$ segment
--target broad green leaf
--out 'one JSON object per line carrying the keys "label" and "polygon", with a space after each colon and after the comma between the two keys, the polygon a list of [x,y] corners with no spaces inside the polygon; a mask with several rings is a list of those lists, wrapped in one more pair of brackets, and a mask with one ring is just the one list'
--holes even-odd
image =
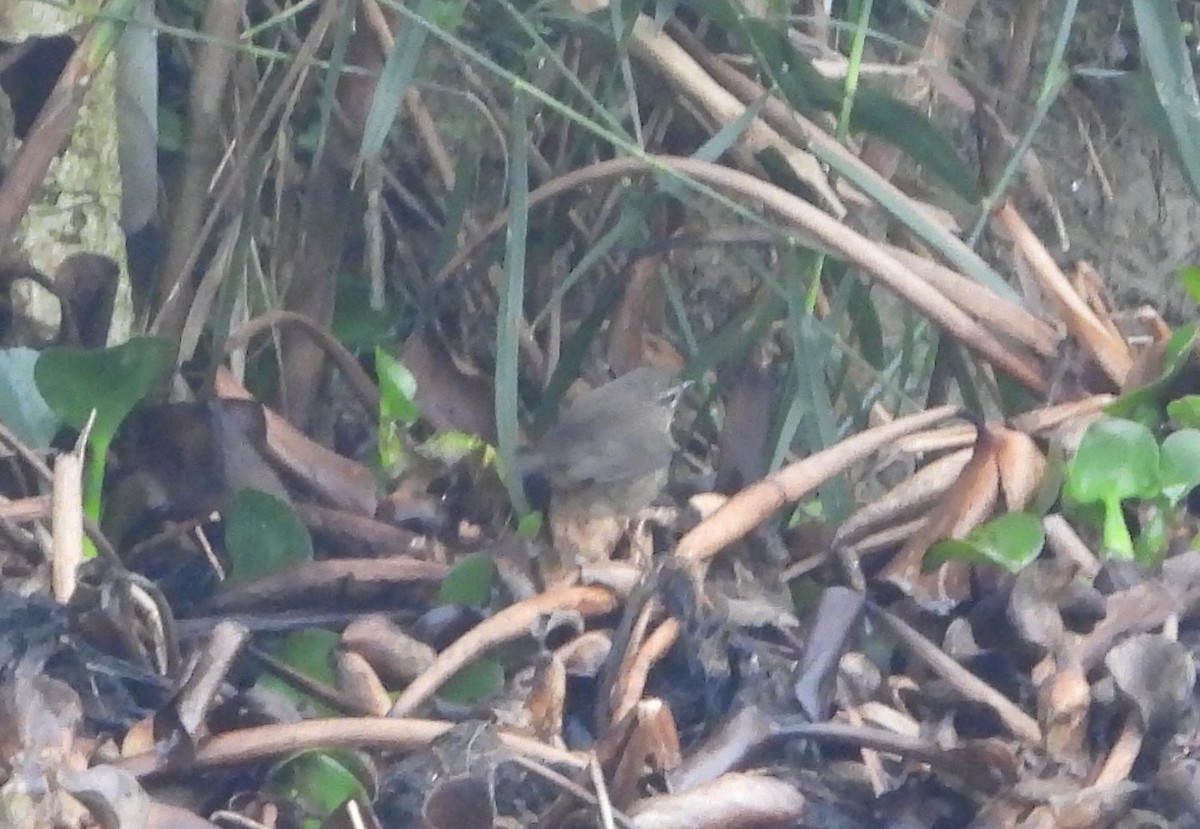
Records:
{"label": "broad green leaf", "polygon": [[1172,506],[1177,505],[1195,487],[1200,484],[1200,431],[1193,429],[1182,429],[1167,436],[1161,446],[1160,477],[1161,492]]}
{"label": "broad green leaf", "polygon": [[136,337],[123,344],[105,349],[84,349],[69,347],[51,347],[42,352],[34,370],[37,386],[46,402],[68,425],[81,430],[93,409],[97,412],[92,434],[98,442],[106,435],[110,439],[123,419],[168,373],[173,350],[169,342],[163,338]]}
{"label": "broad green leaf", "polygon": [[1181,268],[1178,273],[1181,282],[1193,300],[1200,303],[1200,266],[1190,265]]}
{"label": "broad green leaf", "polygon": [[37,351],[22,346],[0,350],[0,418],[26,445],[35,450],[46,449],[61,425],[60,419],[42,397],[35,382],[35,365],[39,356]]}
{"label": "broad green leaf", "polygon": [[[134,337],[124,344],[105,349],[84,349],[69,347],[51,347],[42,352],[34,368],[35,383],[46,402],[65,423],[81,430],[94,410],[96,414],[89,437],[90,454],[86,475],[84,502],[85,514],[97,521],[101,520],[104,469],[109,447],[120,424],[134,407],[169,374],[175,350],[169,340],[153,337]],[[86,549],[87,558],[94,555],[90,540]]]}
{"label": "broad green leaf", "polygon": [[[309,678],[333,686],[335,679],[330,660],[332,652],[339,645],[340,637],[332,631],[320,628],[309,628],[289,633],[275,650],[276,658]],[[289,694],[290,699],[308,699],[307,695],[294,692]],[[263,678],[278,681],[275,677],[269,676]]]}
{"label": "broad green leaf", "polygon": [[373,349],[381,343],[391,340],[402,313],[401,309],[386,298],[383,309],[371,308],[369,286],[364,274],[341,274],[337,281],[332,330],[337,339],[351,351],[359,351]]}
{"label": "broad green leaf", "polygon": [[[306,677],[331,687],[336,684],[330,656],[340,641],[340,637],[332,631],[320,628],[308,628],[288,633],[272,650],[277,659]],[[274,673],[262,673],[254,685],[263,691],[290,701],[305,714],[330,716],[335,713],[322,703]]]}
{"label": "broad green leaf", "polygon": [[489,656],[485,656],[467,665],[447,681],[438,691],[437,697],[462,705],[475,705],[500,692],[504,686],[504,671],[499,660]]}
{"label": "broad green leaf", "polygon": [[419,418],[420,412],[415,400],[417,389],[416,379],[408,369],[385,350],[377,347],[375,352],[376,370],[380,388],[380,421],[396,421],[402,424],[411,424]]}
{"label": "broad green leaf", "polygon": [[998,566],[1011,573],[1019,572],[1037,558],[1043,548],[1045,539],[1042,525],[1036,516],[1025,513],[1010,513],[983,524],[962,540],[946,540],[933,545],[927,554],[923,563],[923,569],[931,570],[950,560],[961,560],[973,563],[986,563]]}
{"label": "broad green leaf", "polygon": [[1167,405],[1167,413],[1175,423],[1181,427],[1192,428],[1200,428],[1200,395],[1188,395],[1171,401]]}
{"label": "broad green leaf", "polygon": [[325,750],[309,750],[289,757],[271,771],[268,780],[270,790],[297,809],[303,829],[319,829],[334,812],[350,799],[356,799],[365,804],[372,798],[364,782],[371,779],[365,763],[350,752],[333,752]]}
{"label": "broad green leaf", "polygon": [[1140,424],[1119,418],[1105,417],[1093,423],[1086,431],[1075,454],[1068,463],[1066,490],[1071,497],[1082,503],[1100,502],[1113,495],[1121,499],[1150,497],[1158,491],[1159,447],[1150,430]]}
{"label": "broad green leaf", "polygon": [[224,515],[224,534],[226,549],[231,561],[230,584],[242,583],[277,572],[287,567],[311,561],[313,557],[312,541],[307,529],[290,506],[274,496],[256,489],[244,488],[234,494]]}
{"label": "broad green leaf", "polygon": [[1121,504],[1124,499],[1153,497],[1159,490],[1159,447],[1149,429],[1135,422],[1118,418],[1104,417],[1092,424],[1085,433],[1075,454],[1068,464],[1065,494],[1079,503],[1100,503],[1104,509],[1104,542],[1112,554],[1122,557],[1133,557],[1133,544],[1121,510]]}
{"label": "broad green leaf", "polygon": [[445,604],[453,604],[483,608],[490,602],[492,582],[495,570],[494,564],[490,556],[482,552],[476,552],[463,557],[444,578],[438,593],[438,602]]}

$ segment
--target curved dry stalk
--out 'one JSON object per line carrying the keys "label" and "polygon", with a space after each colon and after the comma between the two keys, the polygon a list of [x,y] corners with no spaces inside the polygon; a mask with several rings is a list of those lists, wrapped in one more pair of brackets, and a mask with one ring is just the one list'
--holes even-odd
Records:
{"label": "curved dry stalk", "polygon": [[[957,479],[972,457],[973,450],[968,446],[936,459],[922,467],[902,482],[862,507],[841,524],[834,535],[832,546],[836,548],[853,546],[873,533],[892,527],[899,523],[923,518]],[[974,443],[978,430],[970,427],[969,442]]]}
{"label": "curved dry stalk", "polygon": [[352,353],[325,328],[303,314],[274,308],[242,324],[230,334],[221,350],[218,363],[235,351],[246,347],[252,338],[258,334],[277,327],[292,326],[302,330],[333,360],[345,376],[348,383],[369,417],[374,421],[379,417],[380,393],[375,383],[362,368]]}
{"label": "curved dry stalk", "polygon": [[956,407],[945,406],[897,419],[893,422],[858,433],[827,449],[788,466],[738,492],[681,539],[674,554],[684,560],[703,562],[747,535],[787,504],[800,498],[845,468],[910,432],[926,428],[957,413]]}
{"label": "curved dry stalk", "polygon": [[1129,350],[1124,341],[1115,336],[1092,311],[1073,288],[1050,254],[1010,202],[1005,202],[996,213],[996,219],[1028,263],[1040,286],[1066,323],[1069,330],[1078,338],[1116,386],[1121,387],[1133,363]]}
{"label": "curved dry stalk", "polygon": [[613,689],[613,712],[610,718],[611,722],[619,722],[634,709],[642,697],[648,678],[650,670],[663,658],[678,639],[682,630],[679,620],[675,618],[667,618],[644,640]]}
{"label": "curved dry stalk", "polygon": [[1129,778],[1146,736],[1141,723],[1136,713],[1130,712],[1126,716],[1121,731],[1102,764],[1094,773],[1095,777],[1092,785],[1098,787],[1112,785]]}
{"label": "curved dry stalk", "polygon": [[574,611],[586,618],[611,612],[617,605],[617,595],[603,587],[583,586],[558,589],[543,593],[508,607],[480,623],[438,654],[437,660],[399,695],[389,713],[389,717],[405,717],[430,698],[440,687],[462,668],[494,646],[529,634],[531,626],[541,615],[557,611]]}
{"label": "curved dry stalk", "polygon": [[[965,273],[975,275],[987,274],[999,278],[981,257],[960,238],[947,230],[948,216],[936,206],[916,200],[902,191],[863,160],[837,141],[835,137],[777,97],[766,97],[760,114],[784,136],[796,144],[807,148],[823,161],[841,169],[845,175],[838,182],[838,191],[845,196],[860,199],[853,191],[855,187],[866,192],[881,203],[886,200],[906,205],[914,212],[923,216],[934,226],[942,228],[935,241],[926,235],[926,240],[940,249],[949,261]],[[743,101],[757,101],[767,93],[762,86],[730,65],[711,56],[689,30],[677,21],[670,21],[667,27],[718,82],[735,93]],[[987,279],[979,278],[980,285]],[[851,186],[850,179],[858,183]]]}
{"label": "curved dry stalk", "polygon": [[290,567],[226,589],[212,599],[207,608],[211,613],[235,613],[265,607],[276,607],[282,604],[302,605],[318,594],[336,595],[344,593],[347,584],[353,583],[355,590],[379,589],[398,590],[407,585],[424,585],[440,583],[450,570],[447,565],[405,556],[390,556],[386,558],[342,558],[308,562]]}
{"label": "curved dry stalk", "polygon": [[991,288],[939,263],[897,246],[881,243],[881,247],[963,310],[986,324],[993,330],[1014,338],[1043,357],[1049,358],[1057,355],[1060,336],[1052,326],[1025,308],[998,295]]}
{"label": "curved dry stalk", "polygon": [[[746,113],[746,105],[714,80],[710,74],[670,36],[643,14],[637,14],[627,41],[629,52],[650,67],[689,100],[701,108],[719,125],[731,124]],[[754,155],[768,149],[777,151],[793,173],[819,195],[821,199],[840,219],[848,211],[829,183],[827,174],[812,154],[790,143],[763,119],[754,117],[747,125],[737,143],[746,166],[757,166]],[[589,14],[608,7],[608,0],[574,0],[573,4],[580,13]]]}
{"label": "curved dry stalk", "polygon": [[[321,748],[377,748],[395,751],[412,751],[424,747],[453,728],[453,723],[433,720],[361,717],[357,718],[333,718],[284,723],[243,729],[224,733],[204,740],[197,748],[188,771],[258,761],[298,751]],[[501,732],[497,735],[502,745],[513,752],[545,763],[565,766],[577,770],[586,768],[587,756],[550,746],[523,735]],[[153,750],[116,762],[115,766],[140,777],[172,771],[169,754]]]}
{"label": "curved dry stalk", "polygon": [[[764,205],[773,213],[816,237],[840,258],[859,267],[866,274],[900,296],[971,351],[1001,369],[1038,396],[1046,393],[1050,385],[1037,359],[1011,351],[999,339],[873,241],[846,226],[818,208],[775,185],[738,170],[694,159],[650,154],[643,158],[621,158],[601,162],[573,171],[530,192],[528,202],[529,208],[590,182],[630,175],[636,172],[667,171]],[[501,212],[444,267],[434,280],[440,283],[459,268],[507,222],[507,212]]]}
{"label": "curved dry stalk", "polygon": [[883,609],[867,604],[868,609],[873,617],[884,624],[891,633],[903,642],[913,654],[966,698],[975,700],[991,708],[999,717],[1011,733],[1023,740],[1030,746],[1037,747],[1042,744],[1042,732],[1038,723],[1004,695],[959,664],[936,645],[899,618]]}

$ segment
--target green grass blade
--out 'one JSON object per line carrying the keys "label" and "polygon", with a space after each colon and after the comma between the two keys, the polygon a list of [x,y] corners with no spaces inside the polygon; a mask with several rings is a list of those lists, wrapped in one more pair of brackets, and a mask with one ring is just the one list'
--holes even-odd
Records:
{"label": "green grass blade", "polygon": [[519,344],[523,322],[524,285],[528,223],[528,148],[529,139],[527,125],[528,99],[518,92],[514,95],[509,134],[511,159],[509,191],[509,220],[507,228],[503,280],[501,287],[496,339],[495,405],[497,434],[497,450],[504,483],[514,507],[521,516],[529,512],[517,463],[519,424]]}
{"label": "green grass blade", "polygon": [[1155,96],[1166,117],[1172,146],[1193,194],[1200,198],[1200,100],[1187,47],[1182,23],[1174,4],[1155,0],[1132,0],[1143,60],[1152,78]]}

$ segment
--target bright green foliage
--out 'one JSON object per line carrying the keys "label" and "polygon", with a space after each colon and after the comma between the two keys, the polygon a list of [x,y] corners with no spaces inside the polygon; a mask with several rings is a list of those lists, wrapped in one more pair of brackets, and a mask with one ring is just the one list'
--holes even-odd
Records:
{"label": "bright green foliage", "polygon": [[476,552],[461,558],[442,582],[438,595],[438,602],[445,604],[454,604],[480,608],[486,607],[490,601],[492,581],[495,571],[495,567],[490,556],[482,552]]}
{"label": "bright green foliage", "polygon": [[404,466],[406,455],[403,437],[420,415],[415,399],[416,393],[416,380],[409,370],[382,348],[376,348],[376,369],[380,390],[380,405],[377,441],[381,467],[389,474],[396,474]]}
{"label": "bright green foliage", "polygon": [[307,529],[290,506],[272,495],[252,488],[244,488],[234,494],[224,515],[224,535],[226,550],[232,563],[229,583],[240,583],[258,578],[313,559],[312,541]]}
{"label": "bright green foliage", "polygon": [[1194,301],[1200,302],[1200,266],[1190,265],[1181,268],[1179,272],[1179,279]]}
{"label": "bright green foliage", "polygon": [[98,522],[101,517],[101,500],[105,461],[114,436],[122,421],[169,373],[174,349],[168,340],[152,337],[134,337],[124,344],[105,349],[84,349],[69,347],[51,347],[42,352],[33,371],[37,387],[47,404],[69,426],[82,430],[94,409],[95,417],[88,439],[89,450],[88,477],[85,486],[85,514]]}
{"label": "bright green foliage", "polygon": [[371,776],[367,763],[352,752],[316,750],[301,752],[286,759],[270,772],[268,787],[287,802],[298,808],[302,829],[320,829],[334,812],[351,798],[365,804],[370,801],[370,794],[365,781],[371,781]]}
{"label": "bright green foliage", "polygon": [[[309,829],[318,829],[335,810],[351,798],[369,800],[368,784],[371,778],[366,765],[356,753],[344,751],[304,751],[283,760],[270,771],[268,787],[301,810],[301,825]],[[328,630],[313,628],[289,634],[274,653],[279,660],[308,677],[332,687],[335,681],[329,658],[339,641],[338,635]],[[266,674],[258,680],[259,685],[294,701],[303,708],[313,706],[318,714],[331,714],[325,707],[275,676]]]}
{"label": "bright green foliage", "polygon": [[[1111,555],[1123,558],[1135,558],[1149,564],[1156,562],[1165,551],[1171,514],[1200,482],[1200,431],[1188,428],[1171,433],[1159,444],[1150,430],[1142,424],[1119,418],[1105,417],[1093,424],[1085,434],[1075,455],[1068,464],[1064,498],[1079,508],[1080,515],[1097,514],[1105,549]],[[1140,534],[1135,544],[1122,509],[1130,502],[1142,502]]]}
{"label": "bright green foliage", "polygon": [[1167,413],[1174,423],[1182,427],[1191,428],[1200,428],[1200,395],[1188,395],[1171,401],[1167,406]]}
{"label": "bright green foliage", "polygon": [[1099,504],[1103,511],[1103,541],[1106,549],[1111,555],[1122,558],[1134,558],[1133,542],[1122,512],[1122,503],[1127,500],[1152,498],[1159,490],[1159,447],[1149,429],[1138,423],[1118,418],[1105,417],[1095,422],[1086,432],[1076,453],[1068,465],[1064,496],[1078,504]]}
{"label": "bright green foliage", "polygon": [[446,682],[437,693],[438,698],[462,705],[473,705],[481,702],[498,693],[503,689],[505,680],[503,667],[497,657],[485,656],[465,666]]}
{"label": "bright green foliage", "polygon": [[1162,494],[1170,506],[1177,506],[1193,488],[1200,484],[1200,431],[1189,428],[1173,432],[1162,441],[1161,454],[1160,481]]}
{"label": "bright green foliage", "polygon": [[962,560],[972,563],[987,563],[1001,567],[1011,573],[1017,573],[1037,558],[1043,548],[1045,539],[1042,524],[1036,516],[1024,512],[1005,514],[980,526],[963,539],[951,539],[940,542],[931,547],[923,563],[923,569],[931,570],[950,560]]}

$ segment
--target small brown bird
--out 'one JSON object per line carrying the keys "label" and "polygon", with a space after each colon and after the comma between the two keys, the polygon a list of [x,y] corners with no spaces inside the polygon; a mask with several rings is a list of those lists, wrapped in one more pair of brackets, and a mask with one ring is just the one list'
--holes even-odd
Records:
{"label": "small brown bird", "polygon": [[656,367],[641,367],[577,397],[561,414],[555,426],[541,438],[526,459],[525,474],[545,475],[556,501],[567,495],[574,502],[589,502],[592,510],[628,515],[648,505],[662,489],[675,447],[670,432],[677,403],[688,384],[679,381],[673,373]]}

